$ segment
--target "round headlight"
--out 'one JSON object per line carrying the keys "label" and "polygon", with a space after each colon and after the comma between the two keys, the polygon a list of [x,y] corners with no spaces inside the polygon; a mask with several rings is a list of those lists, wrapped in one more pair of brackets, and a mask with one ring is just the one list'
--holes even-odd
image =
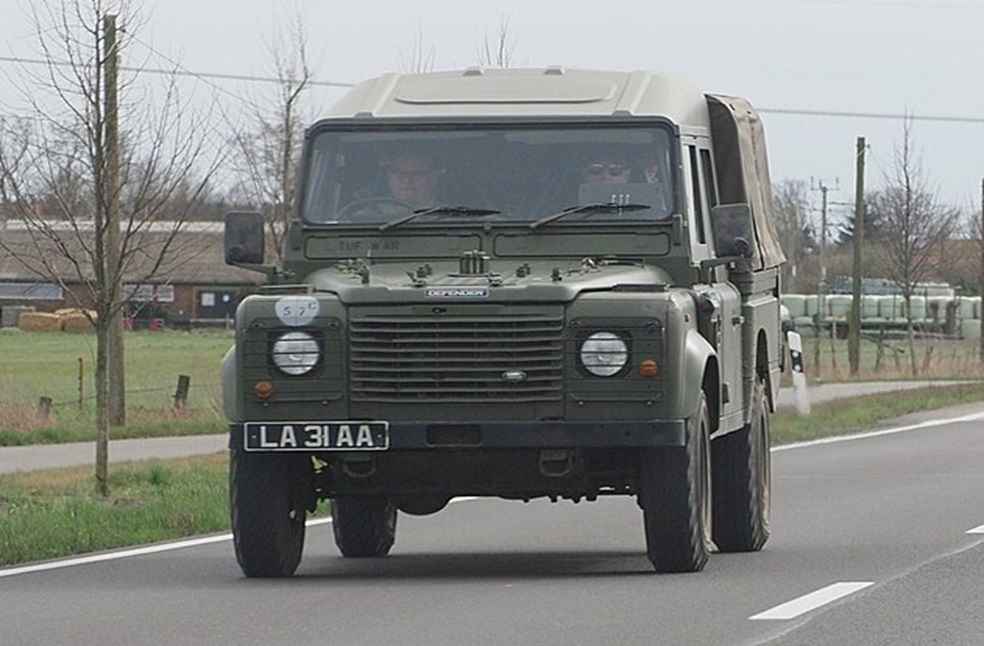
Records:
{"label": "round headlight", "polygon": [[320,349],[318,343],[311,335],[304,332],[291,332],[281,335],[273,345],[272,352],[273,361],[280,370],[289,375],[302,375],[313,369],[318,363],[320,359]]}
{"label": "round headlight", "polygon": [[585,369],[594,375],[603,377],[612,376],[620,372],[625,366],[628,360],[628,348],[625,342],[616,334],[609,332],[597,332],[588,337],[583,343],[580,350],[581,362]]}

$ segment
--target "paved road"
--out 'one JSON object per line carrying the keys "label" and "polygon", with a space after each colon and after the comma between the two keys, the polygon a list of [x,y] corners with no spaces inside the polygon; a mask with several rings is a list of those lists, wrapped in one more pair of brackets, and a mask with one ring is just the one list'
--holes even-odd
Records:
{"label": "paved road", "polygon": [[[179,438],[159,438],[144,440],[114,440],[110,449],[110,462],[120,462],[156,458],[172,458],[211,453],[223,450],[227,444],[227,437],[223,435]],[[94,444],[89,442],[67,444],[0,448],[0,473],[92,464],[94,457]],[[843,384],[826,384],[810,388],[811,402],[820,403],[861,395],[904,390],[935,385],[943,386],[962,382],[903,381],[899,382],[874,382]],[[792,389],[781,389],[779,403],[780,408],[790,408],[794,406]]]}
{"label": "paved road", "polygon": [[[979,578],[984,561],[984,535],[966,533],[984,524],[984,406],[976,406],[977,419],[851,441],[787,448],[774,452],[773,538],[761,554],[713,555],[703,574],[654,576],[644,556],[640,511],[630,499],[610,499],[594,503],[517,503],[483,499],[458,502],[439,514],[423,518],[400,516],[397,543],[390,559],[345,561],[337,555],[328,525],[312,527],[298,578],[276,581],[245,580],[239,573],[228,541],[148,555],[5,577],[0,569],[0,642],[6,645],[227,644],[564,644],[874,644],[984,644],[984,611]],[[751,620],[753,616],[837,583],[872,584],[858,592],[791,619]]]}

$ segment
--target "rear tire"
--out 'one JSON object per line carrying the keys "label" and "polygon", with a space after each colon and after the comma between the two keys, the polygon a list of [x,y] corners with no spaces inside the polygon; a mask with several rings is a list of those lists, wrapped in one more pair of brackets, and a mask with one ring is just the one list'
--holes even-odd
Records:
{"label": "rear tire", "polygon": [[230,500],[231,522],[236,558],[246,577],[289,577],[296,571],[302,555],[305,533],[305,508],[299,501],[297,482],[306,481],[304,469],[310,470],[310,459],[306,463],[297,456],[249,453],[233,448],[230,459]]}
{"label": "rear tire", "polygon": [[771,468],[768,403],[766,397],[766,386],[764,380],[758,380],[753,388],[752,399],[752,413],[750,421],[744,428],[715,439],[712,444],[713,506],[713,538],[721,552],[748,552],[761,550],[769,538],[769,527]]}
{"label": "rear tire", "polygon": [[711,495],[709,445],[709,417],[706,399],[702,394],[698,413],[687,422],[686,446],[644,449],[641,464],[639,502],[643,510],[648,557],[656,571],[665,573],[701,571],[706,564],[710,550]]}
{"label": "rear tire", "polygon": [[369,558],[386,556],[395,542],[397,507],[385,498],[371,498],[339,497],[332,501],[333,530],[336,544],[343,556],[349,558]]}

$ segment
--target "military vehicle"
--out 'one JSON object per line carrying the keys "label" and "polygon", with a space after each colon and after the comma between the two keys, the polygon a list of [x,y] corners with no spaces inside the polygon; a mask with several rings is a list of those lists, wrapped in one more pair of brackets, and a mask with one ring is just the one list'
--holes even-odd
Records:
{"label": "military vehicle", "polygon": [[290,576],[302,557],[306,514],[330,498],[336,544],[344,557],[383,557],[394,544],[398,514],[431,515],[459,496],[591,501],[603,496],[634,496],[643,513],[647,554],[657,572],[700,571],[712,552],[759,551],[769,536],[770,471],[768,421],[776,400],[781,359],[779,266],[785,261],[770,222],[772,199],[762,124],[745,99],[708,94],[663,75],[550,68],[385,75],[356,86],[307,131],[299,174],[297,215],[286,232],[282,264],[265,265],[264,224],[258,214],[232,213],[226,219],[226,262],[267,273],[270,284],[237,307],[235,344],[223,365],[224,405],[231,427],[231,512],[236,556],[246,576]]}

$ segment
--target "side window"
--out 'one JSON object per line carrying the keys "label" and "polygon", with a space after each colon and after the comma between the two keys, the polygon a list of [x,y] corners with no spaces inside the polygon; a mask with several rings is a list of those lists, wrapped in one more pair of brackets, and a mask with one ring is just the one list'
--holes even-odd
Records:
{"label": "side window", "polygon": [[694,210],[694,219],[696,226],[697,242],[700,244],[706,244],[706,237],[704,221],[704,196],[701,189],[700,180],[700,171],[698,166],[697,151],[696,146],[687,146],[689,154],[690,168],[690,177],[692,190]]}
{"label": "side window", "polygon": [[706,149],[701,149],[700,154],[704,180],[706,191],[708,209],[718,204],[716,184],[710,150]]}

